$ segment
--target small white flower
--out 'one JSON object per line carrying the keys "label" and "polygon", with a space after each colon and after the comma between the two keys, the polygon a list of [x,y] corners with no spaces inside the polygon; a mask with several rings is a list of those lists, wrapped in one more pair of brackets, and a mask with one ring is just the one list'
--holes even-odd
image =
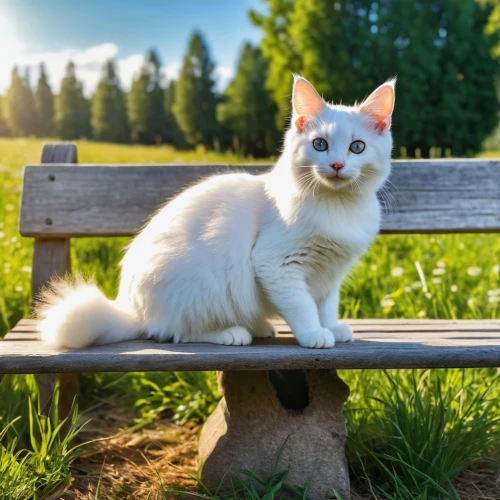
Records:
{"label": "small white flower", "polygon": [[482,268],[478,266],[472,266],[467,269],[467,273],[471,276],[477,276],[482,273]]}
{"label": "small white flower", "polygon": [[384,298],[381,302],[381,306],[384,307],[391,307],[395,305],[395,301],[393,299],[389,298]]}
{"label": "small white flower", "polygon": [[500,265],[494,265],[492,269],[495,274],[500,274]]}
{"label": "small white flower", "polygon": [[391,274],[394,277],[399,277],[403,275],[404,273],[404,269],[400,267],[394,267],[396,268],[392,269]]}
{"label": "small white flower", "polygon": [[27,273],[31,273],[32,272],[32,268],[29,266],[25,266],[21,267],[21,272]]}
{"label": "small white flower", "polygon": [[446,266],[446,262],[445,262],[441,260],[439,261],[438,261],[436,265],[437,265],[438,268],[445,268]]}
{"label": "small white flower", "polygon": [[466,246],[462,243],[461,244],[460,242],[459,247],[462,251],[465,247]]}
{"label": "small white flower", "polygon": [[456,293],[458,290],[458,286],[455,284],[454,283],[451,287],[451,291],[454,293]]}
{"label": "small white flower", "polygon": [[475,305],[476,301],[476,299],[474,298],[470,298],[467,300],[467,304],[469,307],[473,307]]}
{"label": "small white flower", "polygon": [[411,288],[413,289],[417,289],[422,288],[423,285],[422,284],[419,280],[418,282],[415,282],[411,284]]}
{"label": "small white flower", "polygon": [[0,231],[0,239],[4,238],[5,235],[4,232]]}
{"label": "small white flower", "polygon": [[500,296],[500,289],[490,289],[492,290],[488,290],[487,294],[489,295],[487,296]]}
{"label": "small white flower", "polygon": [[488,300],[490,304],[491,303],[500,303],[500,295],[491,295],[493,296],[489,296]]}
{"label": "small white flower", "polygon": [[432,273],[437,276],[442,275],[444,275],[446,273],[446,269],[442,268],[436,268],[434,269],[433,269]]}
{"label": "small white flower", "polygon": [[15,291],[18,292],[22,292],[24,290],[23,286],[19,285],[15,287]]}
{"label": "small white flower", "polygon": [[420,310],[417,314],[419,318],[423,318],[426,317],[426,311],[424,310]]}
{"label": "small white flower", "polygon": [[372,264],[370,267],[370,268],[372,271],[376,271],[378,268],[379,267],[375,264]]}
{"label": "small white flower", "polygon": [[426,292],[425,295],[426,298],[430,299],[432,298],[432,294],[430,292]]}
{"label": "small white flower", "polygon": [[412,288],[409,286],[405,286],[404,289],[405,292],[408,293],[412,291]]}
{"label": "small white flower", "polygon": [[13,243],[17,242],[17,239],[19,239],[15,236],[14,235],[11,239],[12,244]]}
{"label": "small white flower", "polygon": [[14,210],[14,206],[11,204],[6,204],[5,207],[6,211],[12,211]]}
{"label": "small white flower", "polygon": [[441,278],[439,278],[435,277],[437,278],[432,278],[432,280],[431,280],[433,284],[438,284],[442,283],[442,282]]}

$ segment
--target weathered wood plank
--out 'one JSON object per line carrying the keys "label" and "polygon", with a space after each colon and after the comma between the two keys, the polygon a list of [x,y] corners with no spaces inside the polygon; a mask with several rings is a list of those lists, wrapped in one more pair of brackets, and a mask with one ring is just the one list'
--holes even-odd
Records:
{"label": "weathered wood plank", "polygon": [[[443,332],[500,332],[500,319],[496,320],[432,320],[426,319],[422,320],[414,319],[354,319],[346,321],[353,327],[355,332],[377,332],[378,334],[387,333],[391,334],[403,332],[407,332],[426,333],[430,334],[435,333],[439,334]],[[37,321],[33,319],[22,319],[11,331],[4,339],[8,340],[12,339],[14,334],[25,335],[33,335],[36,340],[37,333]],[[279,333],[290,333],[290,327],[282,320],[275,320],[274,323]]]}
{"label": "weathered wood plank", "polygon": [[[256,340],[252,346],[230,347],[207,344],[160,344],[150,341],[138,341],[76,350],[54,349],[36,340],[8,340],[0,342],[0,373],[88,372],[99,371],[170,371],[193,370],[258,370],[281,369],[375,369],[410,368],[500,367],[500,321],[436,321],[433,328],[430,320],[419,330],[400,332],[380,331],[375,320],[359,320],[351,323],[357,340],[353,343],[335,345],[333,349],[316,350],[299,347],[291,334],[279,335],[276,339]],[[281,324],[279,329],[285,333],[288,329]],[[388,322],[383,320],[380,325],[387,326]],[[451,323],[455,324],[455,329],[450,328]],[[37,325],[32,325],[34,332]]]}
{"label": "weathered wood plank", "polygon": [[41,162],[43,164],[74,164],[78,163],[78,157],[76,144],[71,143],[55,143],[51,144],[45,144],[42,151]]}
{"label": "weathered wood plank", "polygon": [[[21,234],[28,236],[59,237],[113,235],[130,235],[136,233],[151,214],[169,198],[196,181],[211,174],[238,171],[257,173],[265,171],[270,166],[187,165],[153,166],[149,165],[111,166],[82,165],[77,169],[60,165],[27,167],[25,173],[21,219]],[[387,207],[381,230],[387,233],[478,232],[500,232],[500,160],[473,160],[396,161],[384,195],[392,207]]]}

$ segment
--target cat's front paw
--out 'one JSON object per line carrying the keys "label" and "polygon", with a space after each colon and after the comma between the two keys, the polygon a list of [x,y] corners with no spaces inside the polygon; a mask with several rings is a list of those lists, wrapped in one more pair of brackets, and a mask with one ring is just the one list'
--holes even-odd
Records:
{"label": "cat's front paw", "polygon": [[352,330],[349,325],[342,323],[338,323],[327,328],[333,333],[336,342],[349,342],[353,341],[353,334]]}
{"label": "cat's front paw", "polygon": [[335,344],[335,338],[333,333],[327,328],[320,328],[318,330],[304,334],[296,335],[297,340],[301,346],[311,348],[332,348]]}

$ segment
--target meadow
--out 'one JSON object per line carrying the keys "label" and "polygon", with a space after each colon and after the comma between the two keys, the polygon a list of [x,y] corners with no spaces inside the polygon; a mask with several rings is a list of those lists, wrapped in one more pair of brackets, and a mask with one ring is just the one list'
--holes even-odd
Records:
{"label": "meadow", "polygon": [[[198,428],[220,399],[214,373],[138,373],[121,375],[107,374],[82,375],[82,398],[71,417],[70,433],[63,438],[55,414],[48,418],[39,415],[33,376],[5,376],[0,385],[0,499],[59,498],[65,489],[67,498],[172,498],[175,488],[197,488],[205,498],[276,498],[286,487],[286,471],[269,471],[268,478],[252,477],[253,489],[235,482],[235,490],[229,496],[204,490],[189,474],[195,474],[195,445]],[[340,375],[349,385],[352,392],[345,409],[349,434],[348,457],[356,498],[419,499],[498,498],[500,465],[500,378],[497,369],[457,370],[341,371]],[[486,235],[412,235],[380,236],[346,282],[342,290],[341,313],[344,318],[500,318],[500,236]],[[0,338],[22,317],[29,315],[32,241],[18,235],[18,214],[23,166],[39,162],[43,141],[32,139],[0,139]],[[169,147],[123,146],[78,141],[79,162],[84,163],[214,162],[243,163],[244,158],[206,151],[178,152]],[[72,240],[72,268],[94,276],[110,297],[117,291],[118,263],[127,238]],[[500,157],[500,153],[485,153],[484,156]],[[93,496],[81,493],[86,487]],[[296,498],[308,498],[303,491]]]}

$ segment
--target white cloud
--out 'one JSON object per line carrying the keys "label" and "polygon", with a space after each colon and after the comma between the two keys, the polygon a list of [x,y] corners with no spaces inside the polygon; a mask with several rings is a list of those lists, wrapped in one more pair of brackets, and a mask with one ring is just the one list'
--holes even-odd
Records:
{"label": "white cloud", "polygon": [[[76,67],[77,77],[83,82],[85,95],[89,96],[94,90],[100,77],[103,64],[107,59],[112,58],[116,60],[118,68],[118,72],[124,89],[128,90],[136,73],[140,68],[144,58],[143,54],[133,54],[126,57],[119,57],[119,47],[113,43],[105,43],[82,49],[68,49],[60,51],[49,52],[27,53],[21,50],[15,50],[9,53],[5,50],[0,65],[0,93],[4,93],[9,86],[12,67],[16,64],[23,73],[27,68],[30,72],[32,86],[37,82],[39,70],[39,63],[44,62],[53,91],[58,92],[68,61],[73,61]],[[217,89],[222,91],[233,75],[233,69],[221,66],[216,68]],[[178,78],[181,66],[181,62],[173,62],[162,67],[162,71],[168,80]]]}

